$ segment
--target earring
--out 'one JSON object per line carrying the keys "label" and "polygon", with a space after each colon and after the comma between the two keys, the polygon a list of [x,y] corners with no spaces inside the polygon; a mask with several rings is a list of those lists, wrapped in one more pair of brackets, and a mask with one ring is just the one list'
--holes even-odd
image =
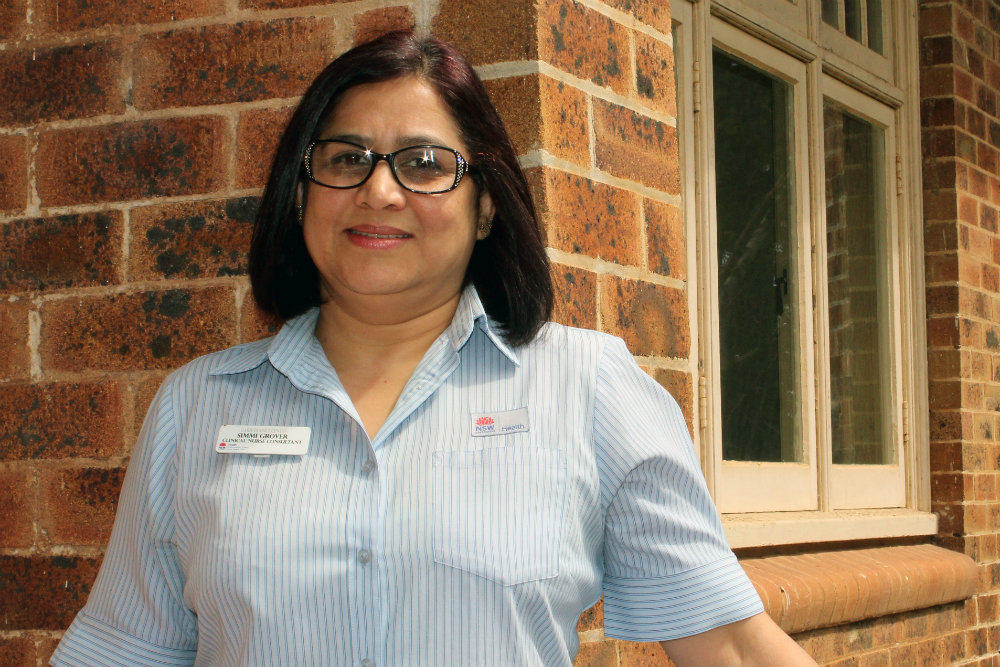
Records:
{"label": "earring", "polygon": [[304,222],[304,210],[302,204],[296,204],[296,214],[298,223],[301,227]]}
{"label": "earring", "polygon": [[485,220],[481,220],[478,225],[478,240],[483,240],[488,237],[491,231],[492,227],[493,219],[487,219]]}

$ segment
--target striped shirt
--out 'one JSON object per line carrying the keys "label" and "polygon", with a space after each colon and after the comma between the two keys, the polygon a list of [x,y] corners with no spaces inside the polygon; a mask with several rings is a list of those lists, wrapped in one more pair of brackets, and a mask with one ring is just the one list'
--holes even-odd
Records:
{"label": "striped shirt", "polygon": [[[705,486],[681,411],[667,393],[638,367],[620,338],[548,323],[533,342],[513,350],[506,345],[471,287],[464,292],[452,323],[428,350],[375,438],[371,440],[314,334],[317,309],[289,321],[275,337],[199,358],[168,377],[151,405],[128,471],[108,551],[89,600],[65,635],[53,658],[54,665],[570,665],[578,647],[576,627],[580,614],[604,596],[605,635],[639,642],[679,638],[762,612],[759,598],[729,548]],[[219,451],[221,426],[307,426],[311,431],[305,454],[260,456]]]}

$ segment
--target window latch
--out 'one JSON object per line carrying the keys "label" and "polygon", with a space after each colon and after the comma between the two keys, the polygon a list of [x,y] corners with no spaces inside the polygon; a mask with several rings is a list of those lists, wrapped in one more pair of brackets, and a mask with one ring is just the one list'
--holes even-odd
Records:
{"label": "window latch", "polygon": [[780,276],[775,276],[773,280],[773,286],[775,291],[776,307],[776,315],[780,317],[784,313],[785,305],[785,298],[788,294],[788,271],[786,267]]}

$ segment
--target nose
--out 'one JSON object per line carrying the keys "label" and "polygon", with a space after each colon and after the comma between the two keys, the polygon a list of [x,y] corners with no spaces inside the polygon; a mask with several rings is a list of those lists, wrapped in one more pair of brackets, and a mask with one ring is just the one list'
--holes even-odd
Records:
{"label": "nose", "polygon": [[379,160],[376,164],[373,171],[369,177],[356,191],[356,203],[360,206],[366,206],[379,209],[389,207],[402,208],[406,202],[406,191],[396,180],[387,160]]}

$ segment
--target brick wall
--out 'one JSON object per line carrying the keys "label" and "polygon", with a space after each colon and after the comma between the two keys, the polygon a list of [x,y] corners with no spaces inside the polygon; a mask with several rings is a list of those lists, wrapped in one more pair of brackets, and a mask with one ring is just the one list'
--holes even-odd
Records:
{"label": "brick wall", "polygon": [[[0,8],[0,171],[0,500],[7,509],[0,518],[0,665],[44,665],[62,632],[86,598],[107,540],[128,455],[151,397],[167,372],[198,355],[271,333],[274,325],[257,314],[248,295],[245,248],[272,147],[297,98],[324,64],[352,44],[398,26],[432,30],[455,42],[481,70],[523,154],[543,215],[560,297],[558,319],[621,333],[654,374],[678,393],[690,413],[689,344],[684,249],[678,205],[678,170],[668,9],[618,0],[609,3],[460,1],[180,0],[146,3],[111,0],[17,0]],[[646,655],[650,649],[602,641],[600,608],[585,617],[583,661]]]}
{"label": "brick wall", "polygon": [[[248,295],[244,249],[272,147],[300,92],[323,64],[353,43],[397,26],[431,30],[457,44],[478,67],[515,139],[542,212],[558,295],[557,320],[621,334],[646,368],[677,397],[690,420],[693,402],[687,245],[681,214],[669,4],[654,0],[408,0],[164,0],[155,4],[109,0],[9,0],[0,9],[0,272],[0,504],[7,509],[0,517],[0,665],[42,665],[85,598],[103,553],[128,455],[146,407],[165,373],[196,355],[269,334],[275,328],[254,310]],[[942,542],[981,563],[981,593],[971,600],[796,635],[822,663],[850,665],[938,663],[993,664],[998,640],[997,486],[1000,329],[992,324],[1000,279],[996,94],[999,87],[997,2],[921,2],[928,290],[935,510],[941,514]],[[659,646],[605,640],[600,605],[582,617],[579,665],[666,664]]]}
{"label": "brick wall", "polygon": [[997,603],[1000,592],[1000,563],[998,557],[1000,458],[1000,244],[998,225],[1000,210],[1000,114],[1000,3],[991,2],[924,1],[920,2],[921,109],[923,130],[925,235],[931,420],[932,509],[940,516],[940,543],[972,557],[980,567],[979,593],[966,604],[970,655],[996,656],[1000,634]]}

